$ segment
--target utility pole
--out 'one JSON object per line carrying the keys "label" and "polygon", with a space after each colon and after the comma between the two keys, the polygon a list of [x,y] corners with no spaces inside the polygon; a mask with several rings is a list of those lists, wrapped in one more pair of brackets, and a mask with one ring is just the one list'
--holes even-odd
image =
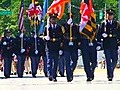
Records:
{"label": "utility pole", "polygon": [[120,24],[120,0],[118,1],[119,5],[119,11],[117,12],[119,12],[118,16],[119,22]]}

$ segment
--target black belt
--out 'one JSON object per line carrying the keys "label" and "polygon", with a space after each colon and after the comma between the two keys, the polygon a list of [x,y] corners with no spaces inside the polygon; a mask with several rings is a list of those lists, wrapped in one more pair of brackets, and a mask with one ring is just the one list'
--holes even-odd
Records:
{"label": "black belt", "polygon": [[54,42],[60,40],[57,38],[50,38],[50,41]]}
{"label": "black belt", "polygon": [[107,35],[111,38],[114,37],[116,37],[116,35],[110,34]]}
{"label": "black belt", "polygon": [[76,37],[64,37],[64,38],[70,40],[74,40],[78,38]]}

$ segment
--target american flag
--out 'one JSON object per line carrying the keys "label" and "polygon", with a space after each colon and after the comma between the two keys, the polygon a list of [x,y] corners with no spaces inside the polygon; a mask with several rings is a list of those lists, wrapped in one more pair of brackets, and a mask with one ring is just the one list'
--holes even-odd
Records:
{"label": "american flag", "polygon": [[24,26],[24,0],[21,1],[20,11],[19,18],[19,23],[18,21],[19,25],[19,29],[21,30],[24,30],[25,29]]}

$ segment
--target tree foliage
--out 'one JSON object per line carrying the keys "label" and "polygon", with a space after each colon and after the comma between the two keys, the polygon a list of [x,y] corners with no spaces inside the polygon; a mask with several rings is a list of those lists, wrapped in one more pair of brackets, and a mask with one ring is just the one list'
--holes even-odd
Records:
{"label": "tree foliage", "polygon": [[[21,1],[22,0],[11,0],[11,1],[11,5],[9,5],[7,1],[10,1],[10,0],[0,0],[3,2],[0,2],[0,11],[3,10],[10,10],[12,11],[12,15],[8,15],[0,16],[0,35],[3,35],[4,30],[7,29],[11,29],[15,36],[17,34],[18,30],[18,20],[19,12]],[[107,8],[113,8],[115,10],[116,16],[115,16],[117,20],[118,16],[118,0],[93,0],[93,2],[94,8],[97,14],[98,17],[99,13],[99,9],[100,10],[104,11],[104,6],[105,2],[107,4]],[[80,19],[79,10],[80,4],[82,0],[72,0],[72,11],[75,15],[75,22],[78,23],[79,23]],[[29,19],[28,21],[26,13],[25,11],[24,14],[24,24],[27,31],[30,32],[33,28],[32,29],[29,21]],[[67,21],[67,12],[68,14],[67,7],[67,3],[66,6],[63,18],[57,22],[61,23],[60,24],[66,21]],[[29,6],[29,5],[31,2],[31,0],[24,0],[25,2],[25,10],[26,12],[26,10]],[[43,4],[44,0],[38,0],[41,6],[42,8],[43,6]],[[50,5],[51,4],[53,0],[49,0],[49,7]],[[39,25],[38,28],[39,30]]]}

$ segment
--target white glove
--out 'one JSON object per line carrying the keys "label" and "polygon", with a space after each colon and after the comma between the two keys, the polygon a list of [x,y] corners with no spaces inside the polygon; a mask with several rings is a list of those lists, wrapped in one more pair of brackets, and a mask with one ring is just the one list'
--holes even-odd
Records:
{"label": "white glove", "polygon": [[7,45],[7,42],[3,42],[3,45]]}
{"label": "white glove", "polygon": [[67,22],[67,24],[71,24],[72,22],[72,18],[70,18]]}
{"label": "white glove", "polygon": [[100,50],[101,48],[101,46],[97,46],[96,49],[96,50]]}
{"label": "white glove", "polygon": [[119,51],[120,50],[120,46],[118,46]]}
{"label": "white glove", "polygon": [[35,54],[38,54],[38,50],[35,50]]}
{"label": "white glove", "polygon": [[37,35],[34,35],[34,38],[37,38]]}
{"label": "white glove", "polygon": [[108,35],[106,33],[103,33],[102,35],[105,39]]}
{"label": "white glove", "polygon": [[46,41],[47,40],[50,40],[50,37],[49,36],[45,36]]}
{"label": "white glove", "polygon": [[23,38],[23,33],[21,33],[19,37],[22,38]]}
{"label": "white glove", "polygon": [[62,55],[63,53],[63,51],[61,50],[59,50],[59,55]]}
{"label": "white glove", "polygon": [[78,56],[82,55],[81,54],[81,50],[79,48],[78,50]]}
{"label": "white glove", "polygon": [[24,53],[25,51],[25,49],[21,49],[21,53]]}
{"label": "white glove", "polygon": [[15,54],[15,53],[13,53],[12,55],[14,58]]}

